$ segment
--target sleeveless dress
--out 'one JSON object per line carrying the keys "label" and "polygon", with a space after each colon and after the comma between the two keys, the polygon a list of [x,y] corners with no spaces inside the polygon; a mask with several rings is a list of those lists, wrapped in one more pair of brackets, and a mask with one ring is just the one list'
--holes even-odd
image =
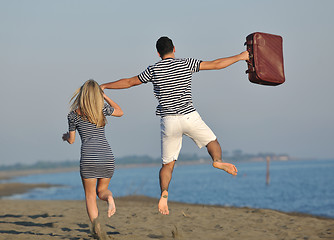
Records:
{"label": "sleeveless dress", "polygon": [[[114,157],[110,146],[105,136],[105,127],[96,127],[96,125],[86,120],[82,120],[81,116],[74,111],[73,111],[68,114],[68,119],[69,131],[73,131],[78,130],[81,140],[81,147],[80,170],[80,174],[82,178],[111,178],[113,174],[114,170]],[[114,109],[109,105],[105,103],[103,110],[104,116],[109,116],[113,113]]]}

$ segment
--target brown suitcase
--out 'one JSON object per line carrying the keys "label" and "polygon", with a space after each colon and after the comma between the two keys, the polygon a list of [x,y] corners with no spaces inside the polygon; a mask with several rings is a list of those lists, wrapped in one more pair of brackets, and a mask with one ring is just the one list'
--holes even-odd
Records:
{"label": "brown suitcase", "polygon": [[282,44],[283,40],[281,36],[266,33],[257,32],[247,35],[245,44],[249,53],[250,57],[249,61],[247,61],[248,69],[246,72],[248,75],[249,81],[253,83],[264,85],[274,86],[279,85],[285,82],[284,68],[283,55],[283,49]]}

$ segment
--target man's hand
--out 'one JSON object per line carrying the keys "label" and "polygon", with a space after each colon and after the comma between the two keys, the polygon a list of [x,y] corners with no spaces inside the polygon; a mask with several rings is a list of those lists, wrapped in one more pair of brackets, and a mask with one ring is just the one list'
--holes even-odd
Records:
{"label": "man's hand", "polygon": [[100,85],[101,90],[104,91],[105,87],[103,83],[102,85]]}
{"label": "man's hand", "polygon": [[249,52],[247,51],[243,51],[245,52],[240,53],[240,56],[241,60],[249,61]]}

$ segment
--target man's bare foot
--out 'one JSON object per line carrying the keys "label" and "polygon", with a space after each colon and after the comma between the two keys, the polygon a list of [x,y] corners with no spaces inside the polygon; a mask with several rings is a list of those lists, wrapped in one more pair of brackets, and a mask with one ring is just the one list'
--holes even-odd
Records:
{"label": "man's bare foot", "polygon": [[237,169],[233,164],[221,162],[219,161],[214,161],[213,163],[213,167],[223,170],[230,174],[235,175],[233,176],[237,175]]}
{"label": "man's bare foot", "polygon": [[110,217],[115,214],[116,210],[115,204],[114,200],[112,196],[109,196],[107,201],[108,203],[108,217]]}
{"label": "man's bare foot", "polygon": [[158,208],[159,208],[159,212],[164,215],[168,215],[169,214],[168,203],[167,205],[168,197],[168,193],[165,189],[165,192],[164,190],[159,201]]}

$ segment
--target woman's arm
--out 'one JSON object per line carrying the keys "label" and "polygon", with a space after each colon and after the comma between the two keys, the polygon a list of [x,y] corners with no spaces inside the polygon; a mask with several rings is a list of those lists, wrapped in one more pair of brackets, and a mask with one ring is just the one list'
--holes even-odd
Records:
{"label": "woman's arm", "polygon": [[248,51],[245,51],[237,55],[225,58],[222,58],[211,61],[205,61],[201,62],[200,66],[200,70],[217,70],[225,68],[241,60],[249,60],[249,55]]}
{"label": "woman's arm", "polygon": [[66,133],[64,133],[62,137],[63,141],[67,141],[69,144],[73,144],[75,141],[75,131],[70,131]]}
{"label": "woman's arm", "polygon": [[115,102],[112,100],[107,96],[103,93],[103,96],[105,100],[110,106],[114,108],[114,113],[113,111],[112,116],[119,117],[123,116],[123,111],[119,105]]}

